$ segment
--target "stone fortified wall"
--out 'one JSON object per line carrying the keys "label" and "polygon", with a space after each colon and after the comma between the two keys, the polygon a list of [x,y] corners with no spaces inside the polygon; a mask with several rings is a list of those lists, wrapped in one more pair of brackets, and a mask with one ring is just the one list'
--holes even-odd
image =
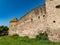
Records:
{"label": "stone fortified wall", "polygon": [[[46,0],[46,5],[41,6],[35,9],[28,13],[19,20],[18,20],[15,22],[16,21],[12,22],[10,22],[10,25],[9,35],[18,34],[20,36],[29,36],[31,38],[36,38],[34,37],[40,33],[46,32],[48,35],[49,40],[54,41],[60,41],[60,0]],[[11,26],[12,23],[13,23],[13,26]]]}

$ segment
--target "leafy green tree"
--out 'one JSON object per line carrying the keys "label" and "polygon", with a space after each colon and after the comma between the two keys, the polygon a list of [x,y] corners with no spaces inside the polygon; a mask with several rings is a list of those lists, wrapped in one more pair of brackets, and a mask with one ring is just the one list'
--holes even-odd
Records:
{"label": "leafy green tree", "polygon": [[8,33],[8,29],[10,29],[6,26],[0,26],[0,36],[5,35],[9,34]]}

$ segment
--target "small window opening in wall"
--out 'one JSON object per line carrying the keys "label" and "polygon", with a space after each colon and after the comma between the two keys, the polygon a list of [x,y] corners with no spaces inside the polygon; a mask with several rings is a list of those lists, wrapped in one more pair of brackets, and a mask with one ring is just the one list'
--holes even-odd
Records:
{"label": "small window opening in wall", "polygon": [[38,16],[38,19],[40,19],[40,16]]}
{"label": "small window opening in wall", "polygon": [[33,21],[32,17],[31,20],[32,21]]}
{"label": "small window opening in wall", "polygon": [[50,35],[53,36],[53,34]]}
{"label": "small window opening in wall", "polygon": [[54,24],[56,21],[53,21]]}
{"label": "small window opening in wall", "polygon": [[60,5],[57,5],[56,8],[60,8]]}
{"label": "small window opening in wall", "polygon": [[42,16],[45,17],[45,15]]}

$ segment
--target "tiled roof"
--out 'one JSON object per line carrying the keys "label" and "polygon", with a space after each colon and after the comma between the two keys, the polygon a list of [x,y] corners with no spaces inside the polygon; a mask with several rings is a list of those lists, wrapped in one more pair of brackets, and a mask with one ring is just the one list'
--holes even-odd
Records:
{"label": "tiled roof", "polygon": [[13,18],[14,19],[9,22],[17,22],[19,20],[16,18],[17,17]]}

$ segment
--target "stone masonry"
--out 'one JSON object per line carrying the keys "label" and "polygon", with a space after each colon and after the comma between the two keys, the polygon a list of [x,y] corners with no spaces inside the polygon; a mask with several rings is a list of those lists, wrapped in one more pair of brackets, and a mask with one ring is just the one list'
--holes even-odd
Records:
{"label": "stone masonry", "polygon": [[49,40],[54,41],[60,41],[60,0],[46,0],[45,3],[45,5],[39,7],[31,11],[24,16],[20,19],[19,20],[16,18],[15,18],[11,21],[10,22],[9,35],[19,34],[17,35],[21,36],[29,36],[31,38],[35,38],[37,34],[38,35],[40,33],[44,33],[45,31],[48,35]]}

